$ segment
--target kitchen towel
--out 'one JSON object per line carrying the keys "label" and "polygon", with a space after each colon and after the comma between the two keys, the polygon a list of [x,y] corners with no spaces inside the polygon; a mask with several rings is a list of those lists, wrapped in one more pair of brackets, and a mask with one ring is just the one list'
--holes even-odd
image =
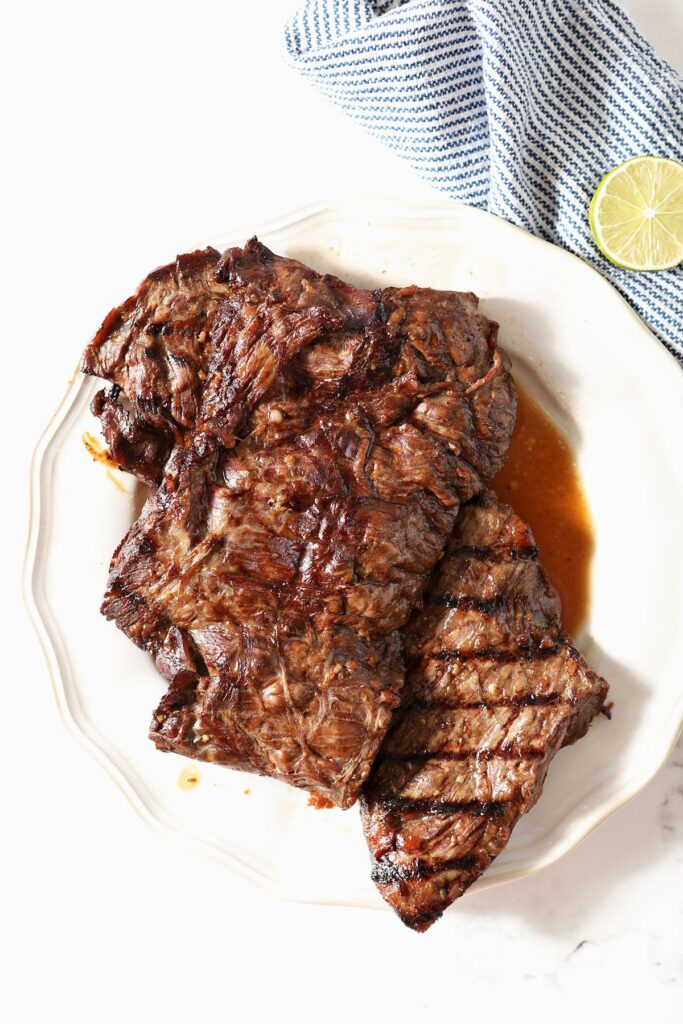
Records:
{"label": "kitchen towel", "polygon": [[455,199],[487,210],[575,253],[605,275],[617,287],[670,350],[683,359],[683,266],[659,273],[635,273],[618,269],[598,253],[586,218],[590,199],[604,173],[633,155],[652,154],[683,160],[683,80],[648,44],[619,6],[611,0],[306,0],[285,28],[289,62],[335,103],[404,158],[429,182]]}

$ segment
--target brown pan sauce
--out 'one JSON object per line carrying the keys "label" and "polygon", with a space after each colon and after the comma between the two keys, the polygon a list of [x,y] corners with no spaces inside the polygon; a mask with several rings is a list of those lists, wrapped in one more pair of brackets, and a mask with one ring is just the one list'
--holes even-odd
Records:
{"label": "brown pan sauce", "polygon": [[570,634],[576,632],[582,623],[588,607],[593,537],[591,519],[575,461],[567,439],[544,410],[517,383],[518,395],[518,416],[506,464],[492,482],[496,493],[529,523],[539,548],[540,559],[561,599],[563,625]]}

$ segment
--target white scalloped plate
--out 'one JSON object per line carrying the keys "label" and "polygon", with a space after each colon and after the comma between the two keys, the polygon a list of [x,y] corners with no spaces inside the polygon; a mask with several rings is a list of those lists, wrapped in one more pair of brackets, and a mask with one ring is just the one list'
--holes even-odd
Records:
{"label": "white scalloped plate", "polygon": [[[268,246],[363,285],[418,284],[477,291],[486,313],[501,323],[500,340],[513,358],[515,372],[562,426],[573,444],[594,519],[596,539],[590,614],[578,643],[596,670],[609,679],[615,707],[611,723],[600,717],[585,740],[557,755],[540,802],[517,828],[507,849],[478,883],[480,888],[526,875],[556,860],[645,785],[665,760],[683,721],[683,531],[680,527],[683,504],[683,375],[676,363],[608,283],[578,259],[489,214],[448,201],[402,206],[382,200],[318,205],[255,229]],[[209,765],[196,765],[201,782],[189,792],[178,787],[178,774],[190,761],[157,752],[147,738],[148,721],[164,687],[150,660],[97,614],[110,556],[135,514],[136,494],[130,479],[88,459],[81,440],[84,432],[98,433],[87,407],[98,383],[78,375],[40,441],[33,461],[31,529],[25,571],[25,596],[50,668],[55,693],[66,725],[91,751],[150,825],[215,857],[263,888],[298,901],[383,907],[368,877],[370,867],[357,812],[317,811],[307,806],[307,795],[280,784]],[[212,238],[217,249],[244,241],[253,228]]]}

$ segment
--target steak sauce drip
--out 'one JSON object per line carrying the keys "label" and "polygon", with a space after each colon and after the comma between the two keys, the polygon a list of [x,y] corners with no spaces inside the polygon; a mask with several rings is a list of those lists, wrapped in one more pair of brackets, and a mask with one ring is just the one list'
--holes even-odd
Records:
{"label": "steak sauce drip", "polygon": [[546,412],[532,399],[517,382],[518,396],[518,417],[505,466],[492,482],[499,497],[510,504],[531,525],[540,553],[540,559],[561,599],[563,625],[570,634],[575,634],[586,616],[590,593],[590,572],[594,542],[591,518],[576,464],[568,441]]}

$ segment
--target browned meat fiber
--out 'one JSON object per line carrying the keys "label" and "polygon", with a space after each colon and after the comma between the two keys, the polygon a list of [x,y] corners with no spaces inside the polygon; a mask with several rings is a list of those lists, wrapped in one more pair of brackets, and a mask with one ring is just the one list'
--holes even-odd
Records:
{"label": "browned meat fiber", "polygon": [[110,392],[100,391],[93,401],[92,412],[100,418],[104,436],[111,455],[121,466],[149,484],[159,484],[165,462],[174,444],[182,442],[185,432],[195,424],[210,351],[209,331],[218,310],[231,294],[230,288],[218,279],[215,272],[221,256],[215,249],[208,249],[180,256],[175,263],[156,270],[143,281],[135,295],[110,312],[82,356],[82,371],[112,382]]}
{"label": "browned meat fiber", "polygon": [[445,556],[431,579],[423,610],[416,613],[405,633],[410,664],[400,709],[381,748],[362,796],[361,811],[366,838],[372,854],[372,876],[381,894],[408,926],[423,932],[470,886],[505,846],[517,821],[539,798],[549,764],[560,747],[581,738],[606,699],[607,683],[591,671],[561,628],[559,600],[537,560],[538,553],[529,527],[490,491],[464,507]]}
{"label": "browned meat fiber", "polygon": [[[354,802],[390,721],[404,678],[400,633],[444,548],[462,502],[478,492],[502,464],[514,423],[516,400],[507,360],[496,347],[496,325],[478,313],[475,295],[415,288],[363,291],[272,253],[255,240],[216,259],[211,252],[184,258],[147,279],[135,297],[108,318],[84,360],[125,391],[135,416],[143,414],[132,467],[144,478],[159,472],[158,451],[144,432],[169,423],[168,458],[158,488],[114,556],[102,612],[152,655],[171,685],[153,718],[151,736],[159,748],[268,775],[308,789],[345,807]],[[178,362],[180,338],[187,340],[187,387],[169,369]],[[188,299],[191,276],[183,261],[202,265],[198,286]],[[157,340],[149,360],[141,333]]]}

